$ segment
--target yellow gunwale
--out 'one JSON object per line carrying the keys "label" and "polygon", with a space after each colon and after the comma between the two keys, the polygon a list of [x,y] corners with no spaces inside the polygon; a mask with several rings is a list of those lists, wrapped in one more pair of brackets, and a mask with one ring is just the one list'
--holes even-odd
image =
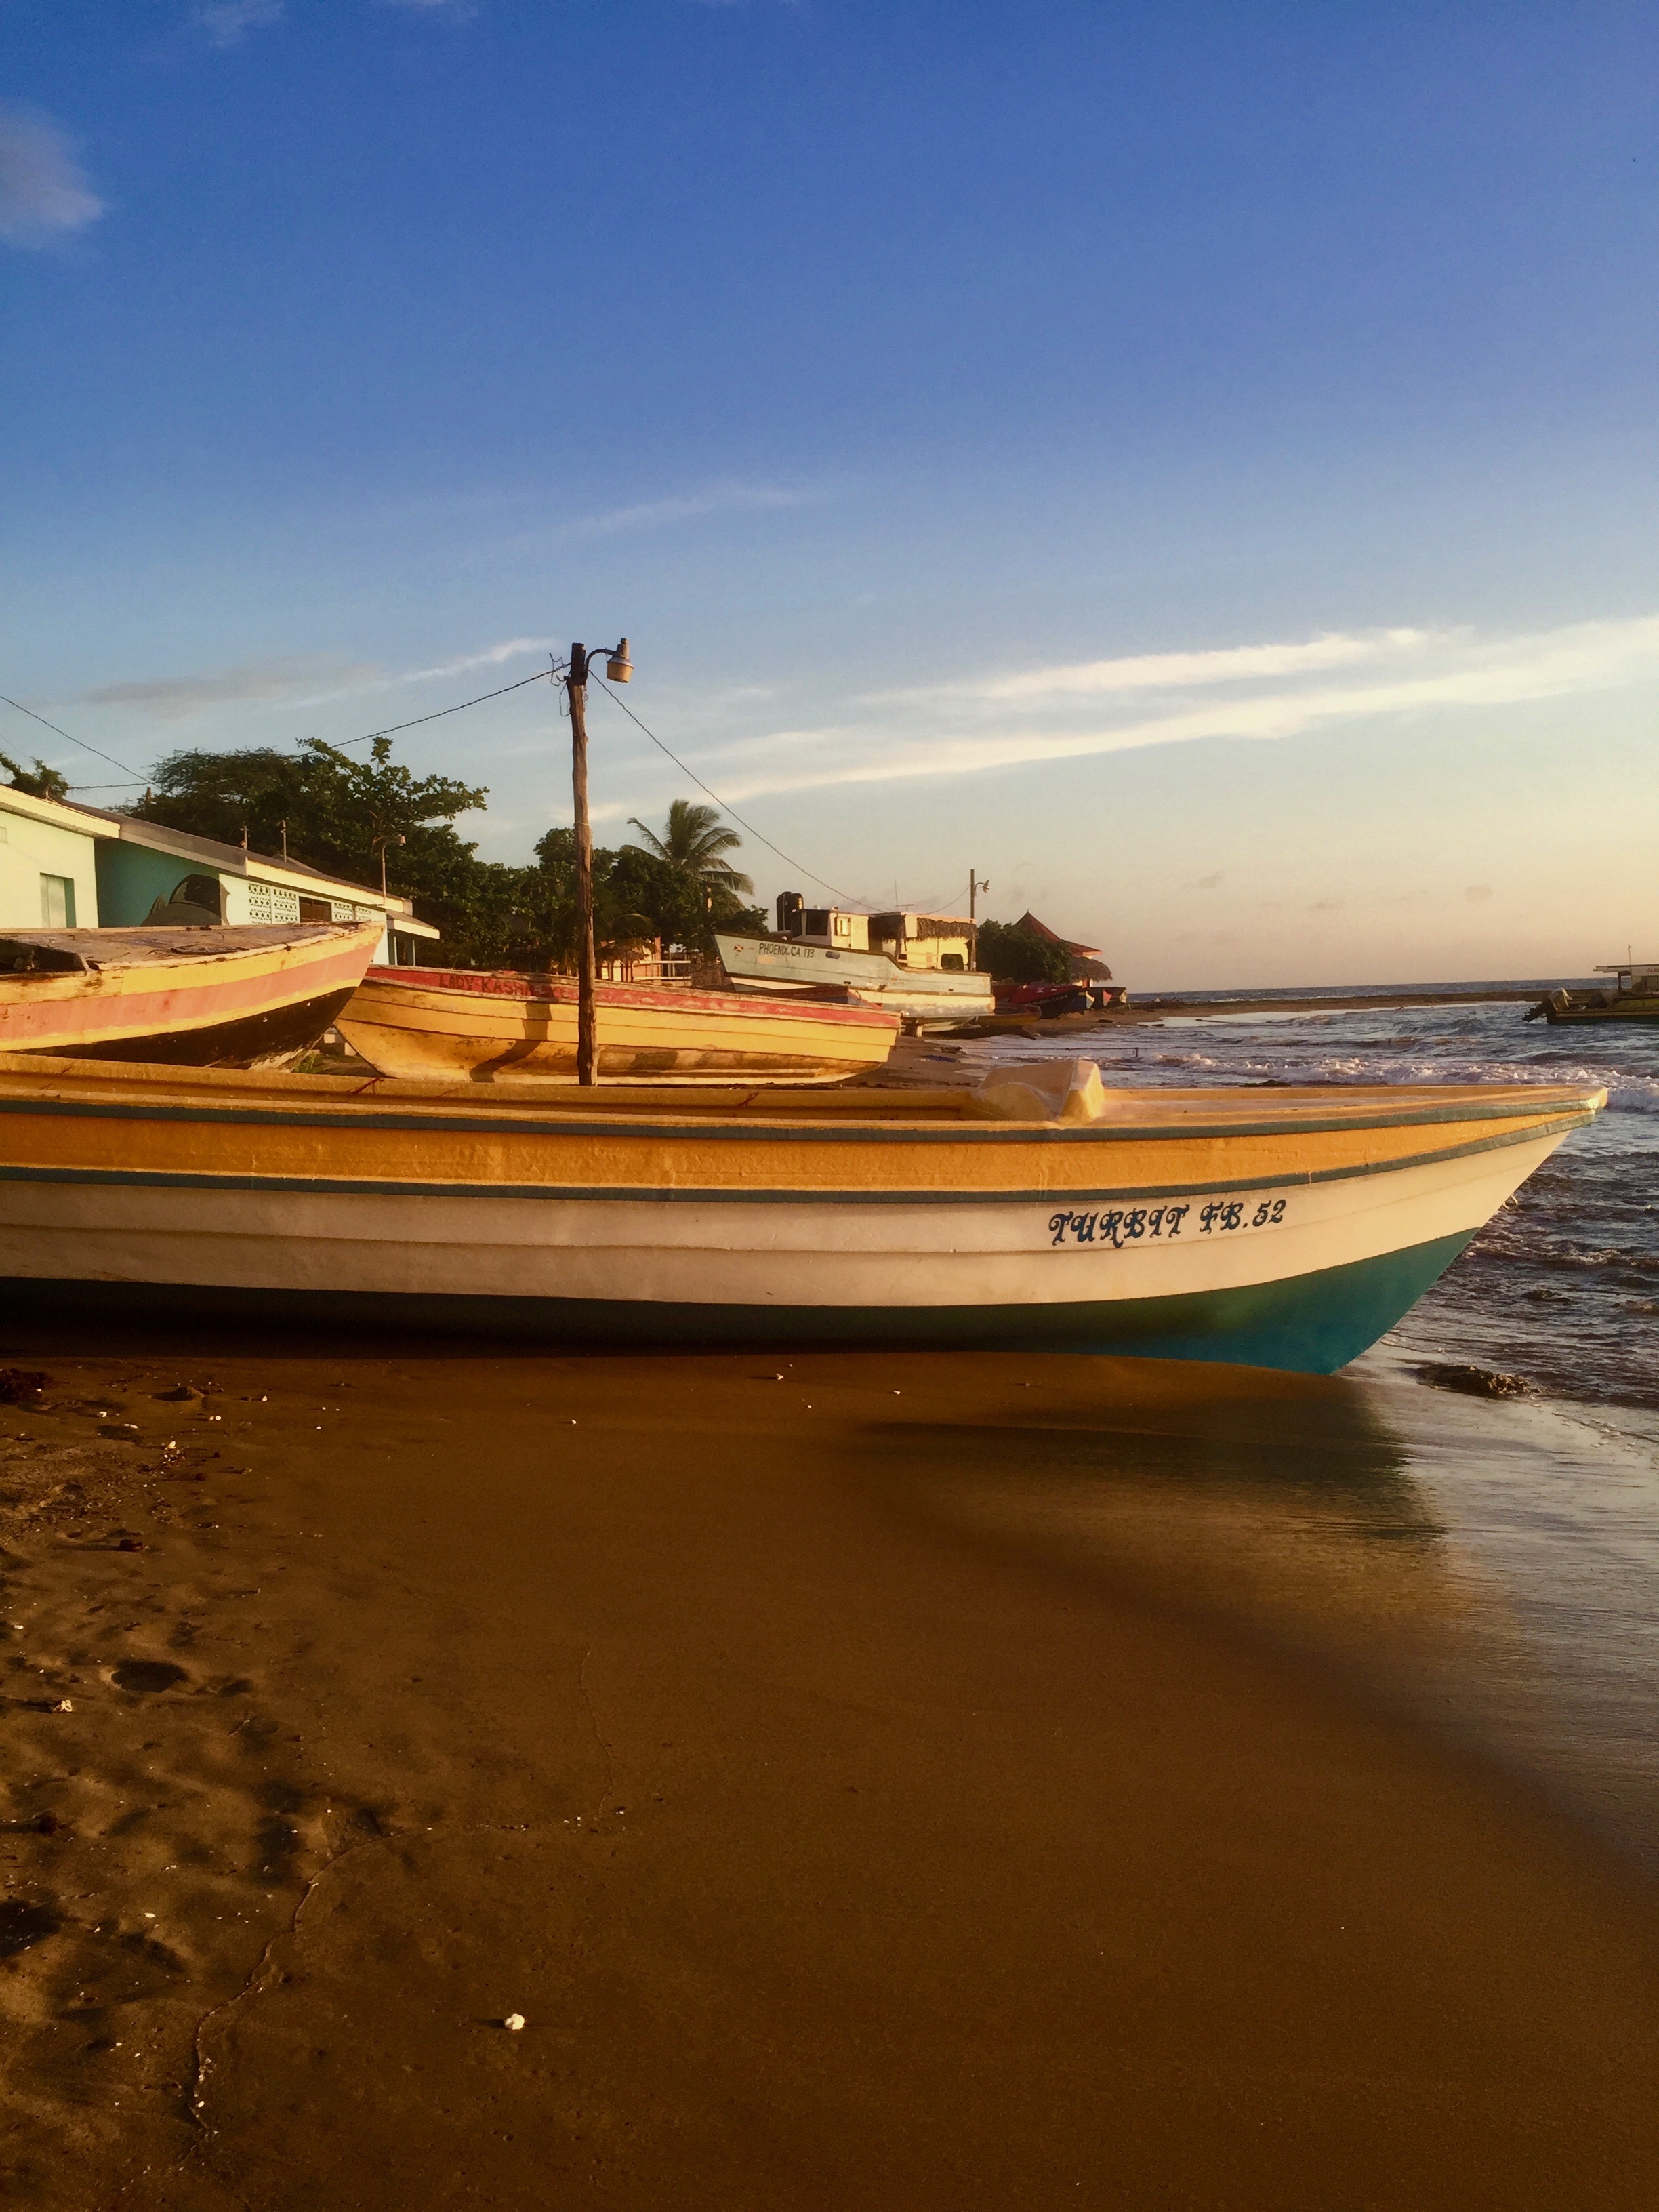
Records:
{"label": "yellow gunwale", "polygon": [[1009,1197],[1094,1188],[1233,1188],[1370,1173],[1554,1133],[1589,1121],[1606,1093],[1573,1085],[1359,1086],[1352,1090],[1120,1092],[1113,1115],[1096,1123],[989,1121],[969,1117],[962,1091],[787,1090],[755,1085],[695,1091],[642,1086],[585,1095],[528,1084],[444,1084],[124,1066],[112,1072],[45,1055],[0,1055],[0,1175],[257,1181],[309,1187],[678,1196]]}

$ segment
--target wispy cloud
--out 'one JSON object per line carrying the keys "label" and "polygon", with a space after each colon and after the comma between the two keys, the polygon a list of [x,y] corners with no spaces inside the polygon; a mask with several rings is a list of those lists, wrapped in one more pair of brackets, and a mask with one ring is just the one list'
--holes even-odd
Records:
{"label": "wispy cloud", "polygon": [[1429,641],[1429,632],[1401,629],[1358,635],[1327,635],[1304,641],[1121,657],[971,679],[875,696],[884,700],[955,698],[996,703],[1110,695],[1150,690],[1187,690],[1255,679],[1291,677],[1340,667],[1378,662],[1410,653]]}
{"label": "wispy cloud", "polygon": [[130,679],[100,686],[81,695],[88,704],[131,708],[155,720],[181,721],[213,708],[258,704],[298,709],[425,683],[441,683],[533,655],[544,656],[554,648],[550,640],[519,637],[426,665],[401,671],[388,670],[379,664],[316,658],[273,659],[202,673]]}
{"label": "wispy cloud", "polygon": [[199,0],[194,17],[213,43],[224,47],[237,44],[252,30],[270,25],[281,20],[285,11],[285,0]]}
{"label": "wispy cloud", "polygon": [[787,508],[808,503],[818,495],[813,492],[779,486],[721,483],[690,493],[637,502],[569,520],[559,526],[562,535],[588,536],[661,528],[726,510]]}
{"label": "wispy cloud", "polygon": [[10,105],[0,106],[0,238],[16,246],[39,248],[87,227],[104,211],[104,203],[94,191],[67,139],[47,118]]}
{"label": "wispy cloud", "polygon": [[[727,749],[737,769],[726,786],[730,799],[831,786],[957,776],[1203,739],[1275,741],[1326,727],[1543,702],[1642,683],[1659,685],[1659,615],[1487,637],[1467,627],[1401,630],[1067,665],[1054,669],[986,675],[848,702],[834,725],[754,735]],[[1082,720],[1077,710],[1087,702],[1097,710]],[[1149,714],[1148,694],[1164,694]]]}
{"label": "wispy cloud", "polygon": [[556,649],[552,640],[517,638],[422,668],[387,672],[375,666],[347,674],[334,687],[283,702],[297,708],[320,704],[357,693],[374,692],[428,681],[447,679],[482,668],[498,668],[508,661],[531,654],[544,655]]}
{"label": "wispy cloud", "polygon": [[183,721],[210,708],[253,702],[277,702],[331,676],[345,689],[372,681],[380,672],[371,666],[345,664],[272,660],[203,674],[125,681],[98,687],[82,695],[89,704],[133,708],[156,720]]}

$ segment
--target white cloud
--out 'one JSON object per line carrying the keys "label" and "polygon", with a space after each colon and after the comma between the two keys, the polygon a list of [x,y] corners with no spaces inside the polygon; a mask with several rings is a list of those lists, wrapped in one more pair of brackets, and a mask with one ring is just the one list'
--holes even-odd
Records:
{"label": "white cloud", "polygon": [[784,487],[724,483],[696,492],[635,503],[574,520],[560,526],[563,535],[597,535],[662,527],[725,510],[785,508],[807,503],[816,495]]}
{"label": "white cloud", "polygon": [[214,44],[226,47],[240,42],[250,31],[279,21],[285,12],[285,0],[201,0],[196,10],[196,18]]}
{"label": "white cloud", "polygon": [[496,668],[511,659],[528,654],[546,654],[557,649],[551,640],[519,638],[423,668],[391,672],[371,667],[361,672],[354,672],[334,688],[285,702],[298,708],[323,703],[358,692],[380,690],[431,680],[445,679],[482,667]]}
{"label": "white cloud", "polygon": [[[1070,676],[1070,668],[1024,676],[1018,719],[1010,719],[1010,679],[996,674],[852,702],[837,724],[757,735],[721,750],[746,758],[748,772],[725,779],[730,799],[848,784],[962,775],[1200,739],[1274,740],[1351,722],[1526,703],[1659,680],[1659,617],[1646,617],[1486,638],[1468,629],[1379,631],[1364,636],[1146,657],[1146,662],[1090,662],[1081,668],[1144,670],[1151,664],[1191,672],[1168,686],[1141,681],[1115,687],[1141,709],[1127,719],[1113,711],[1113,687],[1101,686],[1095,715],[1079,720],[1079,693],[1046,678]],[[1145,694],[1164,687],[1172,694],[1153,714],[1145,710]]]}
{"label": "white cloud", "polygon": [[1359,635],[1326,635],[1308,641],[1129,656],[1047,668],[875,696],[889,701],[953,697],[994,702],[1109,695],[1135,690],[1200,688],[1247,679],[1294,676],[1338,666],[1374,662],[1410,652],[1429,642],[1431,633],[1403,629]]}
{"label": "white cloud", "polygon": [[47,245],[58,236],[83,228],[104,212],[104,202],[94,192],[67,140],[49,120],[14,106],[0,106],[0,237],[18,246],[33,247]]}

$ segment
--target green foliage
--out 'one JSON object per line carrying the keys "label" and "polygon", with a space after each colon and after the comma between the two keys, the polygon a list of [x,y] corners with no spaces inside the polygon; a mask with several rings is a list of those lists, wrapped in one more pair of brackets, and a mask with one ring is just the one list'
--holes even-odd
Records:
{"label": "green foliage", "polygon": [[1070,957],[1061,945],[1018,924],[1005,924],[988,920],[978,926],[978,967],[997,979],[1020,983],[1064,983],[1070,979]]}
{"label": "green foliage", "polygon": [[457,964],[499,965],[514,938],[516,879],[530,872],[482,862],[452,826],[454,816],[483,807],[488,791],[441,775],[418,777],[392,760],[391,739],[376,738],[366,761],[355,758],[319,739],[307,739],[296,755],[262,747],[221,753],[187,749],[167,757],[155,769],[152,787],[132,811],[139,817],[226,843],[240,843],[246,829],[251,848],[270,855],[282,852],[284,832],[290,857],[345,880],[379,888],[384,850],[387,888],[413,899],[416,914],[444,931],[444,957]]}
{"label": "green foliage", "polygon": [[[180,750],[157,765],[151,789],[131,811],[143,819],[233,845],[246,832],[251,848],[272,856],[286,847],[291,858],[349,881],[379,888],[383,849],[388,889],[412,898],[416,915],[442,931],[437,958],[453,967],[574,970],[577,957],[574,831],[552,829],[538,842],[533,866],[484,862],[453,827],[454,816],[483,807],[488,792],[441,775],[417,777],[391,759],[391,740],[377,738],[367,761],[356,760],[319,739],[307,740],[297,756],[264,747],[227,752]],[[740,842],[711,809],[675,801],[660,841],[594,852],[595,936],[600,949],[652,938],[712,957],[715,928],[749,931],[761,927],[762,917],[739,897],[753,887],[721,857]]]}
{"label": "green foliage", "polygon": [[[704,883],[666,860],[631,844],[617,851],[595,848],[593,867],[596,942],[602,947],[653,938],[706,957],[713,957],[715,929],[744,931],[756,927],[760,917],[738,898],[733,884],[747,881],[731,872]],[[574,966],[576,955],[575,877],[573,830],[559,827],[546,833],[536,848],[538,873],[542,878],[538,914],[550,965]]]}
{"label": "green foliage", "polygon": [[0,751],[0,766],[9,771],[11,788],[39,799],[61,800],[67,797],[70,788],[67,780],[62,774],[50,767],[39,757],[35,757],[33,771],[23,769],[8,755]]}
{"label": "green foliage", "polygon": [[720,817],[714,807],[681,799],[672,801],[664,830],[660,836],[632,817],[629,825],[639,831],[646,844],[641,848],[706,890],[752,896],[754,886],[750,878],[736,871],[723,856],[739,847],[742,840]]}

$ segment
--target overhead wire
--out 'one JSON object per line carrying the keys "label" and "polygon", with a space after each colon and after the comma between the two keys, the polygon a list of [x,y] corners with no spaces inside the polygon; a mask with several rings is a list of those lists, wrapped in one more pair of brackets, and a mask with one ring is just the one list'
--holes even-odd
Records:
{"label": "overhead wire", "polygon": [[[6,695],[0,694],[0,701],[33,720],[70,742],[104,760],[131,775],[135,781],[143,781],[143,778],[129,769],[127,766],[100,749],[79,738]],[[116,787],[102,787],[100,788],[112,788]]]}
{"label": "overhead wire", "polygon": [[391,735],[451,714],[536,683],[550,679],[556,671],[550,669],[539,671],[527,678],[433,713],[353,738],[331,742],[343,745],[370,742],[376,738]]}
{"label": "overhead wire", "polygon": [[[671,750],[603,678],[592,677],[659,750],[753,838],[803,876],[853,906],[870,909],[872,902],[832,884],[766,837]],[[561,663],[522,679],[432,713],[349,738],[327,741],[337,746],[355,745],[428,723],[540,682],[556,679]],[[148,780],[110,755],[81,739],[3,693],[0,699],[61,737],[122,770],[135,783]],[[116,789],[118,786],[79,786],[82,790]]]}
{"label": "overhead wire", "polygon": [[854,906],[869,909],[872,902],[835,886],[782,850],[752,825],[664,744],[603,678],[592,678],[658,749],[750,835],[802,875]]}

